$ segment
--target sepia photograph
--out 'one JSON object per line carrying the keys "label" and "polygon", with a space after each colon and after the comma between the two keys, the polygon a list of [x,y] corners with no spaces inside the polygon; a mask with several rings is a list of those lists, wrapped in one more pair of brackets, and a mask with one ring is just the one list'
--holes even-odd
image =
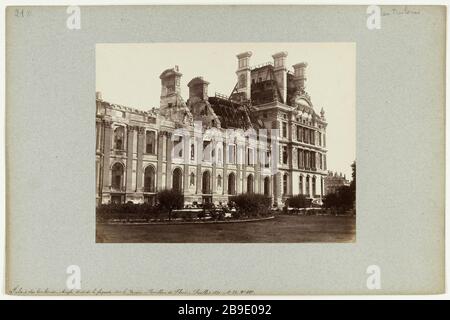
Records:
{"label": "sepia photograph", "polygon": [[[124,5],[7,5],[3,10],[5,17],[5,180],[4,295],[77,299],[81,296],[111,299],[133,295],[140,299],[177,300],[171,305],[156,304],[169,316],[219,317],[246,314],[278,314],[287,308],[276,307],[268,298],[329,296],[434,295],[446,293],[446,237],[445,139],[447,7],[443,6],[383,5],[155,5],[131,3]],[[224,298],[209,305],[190,301],[212,296]],[[228,299],[253,296],[247,301],[227,303]],[[188,303],[174,297],[187,296]]]}
{"label": "sepia photograph", "polygon": [[96,44],[96,243],[150,242],[212,243],[241,242],[354,242],[356,238],[355,77],[355,45],[351,43],[232,44],[202,43],[168,44]]}

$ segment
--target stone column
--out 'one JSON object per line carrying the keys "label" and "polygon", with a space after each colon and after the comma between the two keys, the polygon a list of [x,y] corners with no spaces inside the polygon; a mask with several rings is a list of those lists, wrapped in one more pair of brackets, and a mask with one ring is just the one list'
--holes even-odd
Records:
{"label": "stone column", "polygon": [[111,177],[110,170],[110,158],[112,139],[112,122],[110,121],[105,120],[103,124],[104,126],[104,134],[105,138],[104,138],[103,161],[103,193],[106,192],[110,192]]}
{"label": "stone column", "polygon": [[242,153],[240,146],[238,141],[236,144],[235,152],[236,160],[236,194],[238,194],[243,193],[243,189],[242,187],[243,183],[245,183],[242,178],[241,173],[242,164],[239,163],[242,162],[242,157],[241,159]]}
{"label": "stone column", "polygon": [[184,194],[186,194],[189,190],[189,184],[190,176],[189,178],[190,173],[189,172],[190,152],[190,136],[188,135],[184,135],[183,138],[183,152],[184,166],[183,164],[184,171],[183,169],[184,177],[183,184]]}
{"label": "stone column", "polygon": [[293,157],[294,159],[293,154],[295,149],[291,146],[293,145],[289,145],[288,148],[288,160],[289,168],[287,192],[289,196],[292,196],[293,194]]}
{"label": "stone column", "polygon": [[[263,179],[261,179],[261,165],[259,160],[261,155],[260,156],[260,151],[258,147],[258,145],[255,149],[254,154],[255,152],[256,160],[254,157],[254,163],[253,165],[255,169],[255,182],[256,184],[255,189],[255,193],[263,193],[263,188],[262,183],[263,185]],[[262,192],[261,190],[262,188]]]}
{"label": "stone column", "polygon": [[281,195],[282,189],[282,175],[280,171],[273,176],[274,184],[274,191],[273,189],[274,195],[274,202],[276,202],[278,207],[282,207],[282,199]]}
{"label": "stone column", "polygon": [[[243,159],[242,164],[242,193],[247,192],[248,192],[247,187],[247,147],[244,142],[243,146],[241,148],[241,155]],[[253,175],[253,184],[256,183],[255,182],[255,178]],[[253,189],[254,189],[254,185],[253,185]]]}
{"label": "stone column", "polygon": [[96,153],[100,152],[101,148],[101,132],[102,126],[101,119],[100,121],[97,117],[96,122]]}
{"label": "stone column", "polygon": [[222,192],[224,195],[227,194],[228,190],[228,175],[227,171],[228,167],[227,149],[227,145],[226,143],[222,143],[223,145],[223,173],[222,188]]}
{"label": "stone column", "polygon": [[159,131],[157,135],[157,181],[156,190],[159,191],[162,189],[162,175],[163,155],[163,132]]}
{"label": "stone column", "polygon": [[217,182],[216,169],[216,165],[214,162],[212,165],[212,170],[210,185],[210,190],[213,195],[216,193],[217,187]]}
{"label": "stone column", "polygon": [[201,196],[202,192],[202,172],[203,152],[203,141],[202,136],[197,137],[197,135],[195,139],[197,143],[196,153],[197,171],[196,177],[196,194]]}
{"label": "stone column", "polygon": [[126,173],[126,193],[133,193],[132,186],[132,179],[133,157],[133,151],[134,139],[135,127],[133,126],[128,126],[127,129],[127,152]]}
{"label": "stone column", "polygon": [[136,192],[141,193],[142,193],[143,189],[143,158],[144,144],[145,128],[141,127],[138,128],[137,143],[137,158],[136,179]]}
{"label": "stone column", "polygon": [[166,187],[169,189],[173,188],[172,187],[172,154],[173,148],[172,133],[170,132],[166,132]]}
{"label": "stone column", "polygon": [[218,158],[216,141],[211,141],[211,144],[214,151],[214,157],[212,157],[212,165],[211,174],[210,189],[210,193],[214,195],[216,191],[216,187],[217,181],[216,172],[217,160]]}

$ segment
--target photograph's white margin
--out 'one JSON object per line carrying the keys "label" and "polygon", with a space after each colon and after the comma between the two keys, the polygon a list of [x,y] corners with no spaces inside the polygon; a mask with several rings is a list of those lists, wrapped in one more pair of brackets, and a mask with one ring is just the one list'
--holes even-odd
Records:
{"label": "photograph's white margin", "polygon": [[[240,299],[253,300],[267,299],[280,300],[291,300],[302,299],[306,300],[317,299],[329,300],[331,299],[344,300],[348,299],[369,300],[391,299],[395,300],[406,299],[410,300],[415,299],[450,299],[447,284],[447,276],[449,272],[449,244],[447,236],[445,241],[446,267],[446,293],[441,295],[395,295],[322,296],[198,296],[99,296],[92,297],[80,296],[42,296],[11,296],[5,294],[5,85],[6,81],[5,68],[5,41],[2,41],[0,49],[2,78],[0,92],[2,99],[0,106],[0,140],[3,146],[0,150],[0,164],[1,168],[0,177],[0,188],[2,196],[0,198],[0,225],[2,232],[0,239],[0,246],[2,250],[0,257],[0,265],[2,266],[0,300],[58,300],[71,299],[75,300],[86,299],[106,299],[111,300],[124,299],[131,300],[135,299],[172,300],[183,300],[187,299],[204,300]],[[0,5],[2,10],[0,19],[2,38],[6,40],[5,25],[5,10],[7,6],[48,5],[119,5],[179,5],[183,4],[238,5],[265,5],[276,4],[280,5],[297,4],[309,5],[313,4],[322,5],[401,5],[447,5],[447,18],[449,11],[448,6],[450,1],[436,1],[432,0],[426,1],[382,1],[296,1],[280,0],[276,1],[264,0],[253,1],[245,0],[236,1],[218,0],[199,0],[195,1],[181,0],[154,1],[150,0],[92,1],[87,0],[67,1],[43,1],[39,0],[29,1],[19,0],[13,1],[5,0]],[[450,198],[450,192],[448,187],[449,173],[446,168],[446,200]],[[446,163],[448,163],[448,153],[447,142],[450,137],[449,131],[446,125]],[[447,22],[447,35],[446,56],[447,62],[449,57],[448,37],[449,27]],[[446,217],[445,222],[447,231],[450,223],[447,217],[448,201],[446,201]],[[449,91],[449,84],[446,80],[446,91]],[[446,98],[446,116],[448,108],[448,102]],[[448,64],[446,64],[446,74],[448,74]]]}

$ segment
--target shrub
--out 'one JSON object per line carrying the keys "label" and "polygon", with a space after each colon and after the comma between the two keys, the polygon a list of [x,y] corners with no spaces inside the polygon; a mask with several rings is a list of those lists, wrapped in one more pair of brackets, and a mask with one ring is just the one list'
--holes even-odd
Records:
{"label": "shrub", "polygon": [[307,198],[304,195],[300,194],[291,197],[287,199],[286,203],[289,207],[296,208],[304,208],[309,207],[309,203]]}
{"label": "shrub", "polygon": [[245,194],[234,196],[229,199],[236,204],[237,210],[242,214],[249,216],[256,216],[260,214],[263,215],[268,214],[270,208],[271,200],[267,197],[261,194],[254,194],[249,193]]}
{"label": "shrub", "polygon": [[121,219],[119,220],[128,219],[126,220],[135,219],[144,219],[148,220],[156,217],[160,214],[158,208],[149,204],[139,204],[127,203],[125,204],[107,204],[99,205],[96,210],[96,217],[99,222],[104,222],[111,219]]}
{"label": "shrub", "polygon": [[241,215],[241,214],[237,209],[236,211],[232,211],[231,215],[233,219],[240,219]]}
{"label": "shrub", "polygon": [[339,188],[336,193],[327,194],[323,200],[325,208],[339,209],[343,211],[347,210],[353,207],[354,201],[354,193],[349,186],[344,186]]}
{"label": "shrub", "polygon": [[171,220],[172,216],[172,210],[176,209],[180,209],[183,208],[184,204],[184,197],[182,193],[178,191],[166,189],[161,191],[157,193],[157,198],[158,206],[161,210],[165,210],[168,211],[169,217],[169,221]]}

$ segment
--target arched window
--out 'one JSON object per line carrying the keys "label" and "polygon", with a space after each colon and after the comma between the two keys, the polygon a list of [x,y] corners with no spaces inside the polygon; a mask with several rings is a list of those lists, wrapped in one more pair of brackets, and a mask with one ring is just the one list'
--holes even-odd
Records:
{"label": "arched window", "polygon": [[288,192],[288,176],[289,175],[285,174],[283,176],[283,193],[285,196]]}
{"label": "arched window", "polygon": [[153,154],[157,153],[156,152],[156,135],[155,131],[147,131],[146,134],[146,153]]}
{"label": "arched window", "polygon": [[181,192],[182,190],[182,172],[180,168],[175,168],[174,172],[173,170],[172,188],[173,190]]}
{"label": "arched window", "polygon": [[145,168],[144,177],[144,192],[155,192],[155,170],[153,166],[150,165]]}
{"label": "arched window", "polygon": [[303,194],[303,176],[300,176],[299,179],[299,194]]}
{"label": "arched window", "polygon": [[312,194],[314,198],[316,195],[316,179],[314,176],[312,179]]}
{"label": "arched window", "polygon": [[114,130],[114,148],[118,150],[124,150],[124,127],[120,126]]}
{"label": "arched window", "polygon": [[220,189],[222,186],[222,178],[220,174],[219,174],[217,178],[217,185]]}
{"label": "arched window", "polygon": [[306,178],[306,192],[305,192],[308,197],[310,196],[310,181],[309,181],[310,179],[308,175]]}
{"label": "arched window", "polygon": [[195,185],[195,174],[192,172],[191,171],[190,178],[190,185],[193,186]]}
{"label": "arched window", "polygon": [[210,186],[210,173],[209,171],[205,171],[202,176],[202,193],[205,194],[209,194],[211,193]]}
{"label": "arched window", "polygon": [[254,187],[253,189],[254,183],[253,175],[251,173],[247,178],[247,193],[253,193],[254,191]]}
{"label": "arched window", "polygon": [[228,175],[228,191],[227,189],[228,194],[233,195],[236,193],[235,179],[235,175],[233,172]]}
{"label": "arched window", "polygon": [[264,195],[266,196],[270,196],[270,179],[269,177],[265,177],[264,180]]}
{"label": "arched window", "polygon": [[124,168],[123,170],[123,165],[119,163],[115,163],[112,168],[112,174],[111,185],[112,189],[118,191],[122,191],[123,178]]}

